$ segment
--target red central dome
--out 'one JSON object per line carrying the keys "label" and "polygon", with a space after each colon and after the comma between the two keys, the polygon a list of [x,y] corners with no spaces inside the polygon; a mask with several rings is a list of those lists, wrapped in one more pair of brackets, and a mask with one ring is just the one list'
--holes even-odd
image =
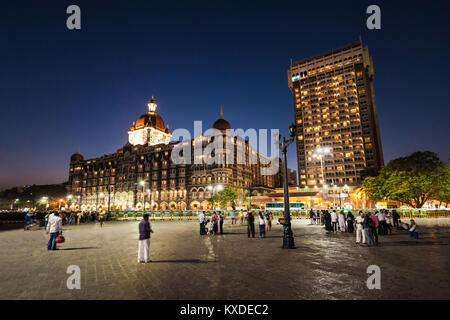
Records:
{"label": "red central dome", "polygon": [[135,129],[140,129],[146,127],[152,127],[162,131],[166,130],[165,129],[165,127],[164,122],[161,116],[156,113],[152,112],[147,112],[139,117],[135,125]]}
{"label": "red central dome", "polygon": [[152,95],[152,99],[149,101],[148,106],[148,111],[139,117],[137,121],[130,127],[130,131],[132,131],[140,129],[147,127],[151,127],[164,132],[166,131],[166,128],[163,120],[161,116],[156,113],[157,104],[156,103],[153,96]]}

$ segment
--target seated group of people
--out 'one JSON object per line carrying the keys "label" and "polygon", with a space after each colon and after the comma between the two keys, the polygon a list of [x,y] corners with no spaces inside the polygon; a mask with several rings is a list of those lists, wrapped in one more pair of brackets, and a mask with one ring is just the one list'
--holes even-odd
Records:
{"label": "seated group of people", "polygon": [[397,229],[400,230],[408,230],[410,237],[412,237],[416,239],[418,239],[418,236],[417,225],[413,219],[411,219],[410,222],[410,224],[408,224],[399,220],[398,223]]}

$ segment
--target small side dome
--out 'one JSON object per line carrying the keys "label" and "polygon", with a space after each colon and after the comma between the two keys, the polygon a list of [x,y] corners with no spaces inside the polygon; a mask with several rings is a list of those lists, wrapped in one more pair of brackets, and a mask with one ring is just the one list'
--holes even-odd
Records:
{"label": "small side dome", "polygon": [[170,131],[169,126],[168,124],[165,130],[165,133],[170,134],[171,134],[171,129]]}

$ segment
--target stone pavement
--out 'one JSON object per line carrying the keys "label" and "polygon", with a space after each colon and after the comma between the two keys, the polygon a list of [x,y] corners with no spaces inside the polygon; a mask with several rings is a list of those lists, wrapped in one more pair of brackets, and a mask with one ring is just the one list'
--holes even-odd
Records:
{"label": "stone pavement", "polygon": [[[229,225],[229,219],[224,226],[226,234],[217,236],[200,236],[196,221],[161,221],[151,222],[155,231],[151,240],[151,264],[137,264],[137,222],[106,222],[103,227],[93,223],[76,226],[64,226],[65,243],[59,246],[60,250],[52,252],[46,250],[47,236],[42,229],[33,231],[13,230],[0,232],[0,299],[450,299],[450,219],[418,220],[420,236],[418,241],[409,237],[406,232],[395,231],[392,236],[380,236],[380,247],[356,246],[353,234],[326,234],[321,226],[309,225],[307,220],[294,220],[293,227],[297,249],[291,250],[281,250],[282,234],[281,225],[275,225],[264,239],[248,239],[245,227]],[[366,285],[368,266],[374,264],[381,268],[381,290],[369,290]],[[66,271],[69,265],[78,265],[81,270],[81,290],[69,290],[65,284],[69,275]]]}

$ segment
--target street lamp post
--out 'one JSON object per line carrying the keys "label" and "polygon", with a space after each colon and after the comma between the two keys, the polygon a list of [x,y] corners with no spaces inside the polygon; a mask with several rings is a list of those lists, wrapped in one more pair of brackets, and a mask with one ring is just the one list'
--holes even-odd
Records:
{"label": "street lamp post", "polygon": [[283,238],[283,244],[282,248],[293,249],[295,248],[294,237],[292,231],[290,217],[289,197],[289,193],[287,177],[288,177],[287,170],[287,148],[295,139],[295,135],[296,127],[293,123],[289,128],[290,137],[287,141],[285,137],[280,137],[279,144],[282,152],[283,158],[283,171],[284,201],[284,224],[285,226]]}
{"label": "street lamp post", "polygon": [[108,195],[108,207],[107,216],[109,219],[110,213],[110,186],[108,183],[107,187]]}
{"label": "street lamp post", "polygon": [[142,193],[143,207],[145,213],[145,188],[146,184],[145,180],[143,180],[139,183],[142,187]]}

